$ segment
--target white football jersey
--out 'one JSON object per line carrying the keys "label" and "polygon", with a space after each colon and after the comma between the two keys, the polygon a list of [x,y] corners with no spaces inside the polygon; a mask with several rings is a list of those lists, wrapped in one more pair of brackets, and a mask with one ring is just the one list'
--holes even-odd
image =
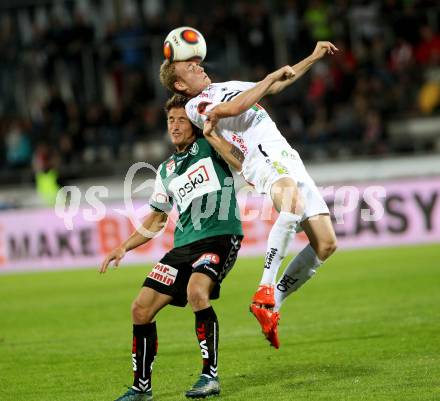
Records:
{"label": "white football jersey", "polygon": [[[252,151],[261,144],[277,142],[281,141],[287,143],[271,118],[264,108],[257,104],[238,116],[220,119],[215,130],[229,142],[240,148],[246,157],[254,152]],[[202,130],[206,119],[206,113],[217,105],[221,103],[230,101],[241,93],[257,85],[251,82],[235,81],[229,81],[221,83],[214,83],[210,85],[197,96],[191,99],[186,106],[186,112],[191,121]]]}

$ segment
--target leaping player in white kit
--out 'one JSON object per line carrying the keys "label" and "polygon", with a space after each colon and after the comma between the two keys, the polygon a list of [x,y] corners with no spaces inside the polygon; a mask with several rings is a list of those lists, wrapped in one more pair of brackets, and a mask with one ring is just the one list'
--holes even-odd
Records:
{"label": "leaping player in white kit", "polygon": [[[180,93],[192,99],[186,105],[187,114],[194,124],[204,130],[204,135],[212,135],[214,130],[228,141],[241,149],[245,155],[242,172],[246,181],[252,184],[260,194],[269,194],[279,215],[269,234],[263,275],[258,289],[254,295],[250,308],[260,324],[264,334],[274,348],[279,348],[278,332],[279,310],[285,298],[302,286],[314,274],[316,270],[336,249],[336,238],[329,215],[329,210],[316,185],[307,172],[297,151],[290,146],[266,111],[258,103],[263,96],[278,93],[296,81],[327,53],[334,54],[338,49],[329,41],[318,42],[312,54],[294,66],[286,66],[268,75],[258,83],[235,81],[212,83],[202,66],[196,61],[180,61],[171,63],[167,60],[161,65],[160,78],[163,85],[173,92]],[[296,232],[305,231],[310,243],[291,260],[280,279],[276,282],[277,273],[282,262],[288,251],[288,246]]]}

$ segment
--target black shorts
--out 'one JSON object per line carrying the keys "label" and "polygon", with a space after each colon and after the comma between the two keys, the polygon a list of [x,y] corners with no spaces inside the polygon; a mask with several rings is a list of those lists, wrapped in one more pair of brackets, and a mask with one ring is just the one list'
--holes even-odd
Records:
{"label": "black shorts", "polygon": [[220,285],[225,276],[229,273],[235,262],[241,245],[242,236],[234,235],[222,235],[207,238],[181,247],[175,248],[166,254],[153,268],[145,280],[143,286],[151,288],[160,293],[172,296],[174,298],[169,304],[184,307],[187,303],[187,287],[191,274],[194,272],[202,273],[208,275],[216,284],[210,296],[210,299],[218,299],[220,294]]}

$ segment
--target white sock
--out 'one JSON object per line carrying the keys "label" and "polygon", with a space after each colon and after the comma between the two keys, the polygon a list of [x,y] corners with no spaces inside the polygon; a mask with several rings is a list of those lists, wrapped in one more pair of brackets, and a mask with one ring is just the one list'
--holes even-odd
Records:
{"label": "white sock", "polygon": [[275,311],[279,310],[284,300],[293,292],[297,290],[315,274],[317,268],[323,263],[317,256],[311,245],[309,244],[299,253],[296,256],[289,264],[275,287]]}
{"label": "white sock", "polygon": [[275,282],[278,271],[281,264],[288,251],[289,244],[295,234],[297,226],[301,220],[301,216],[287,212],[280,212],[280,213],[270,232],[268,240],[267,247],[264,270],[260,285],[275,285]]}

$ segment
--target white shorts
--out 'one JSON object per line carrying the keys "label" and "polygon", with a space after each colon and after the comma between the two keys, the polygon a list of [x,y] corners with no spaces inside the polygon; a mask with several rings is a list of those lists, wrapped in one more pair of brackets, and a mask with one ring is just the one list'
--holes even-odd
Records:
{"label": "white shorts", "polygon": [[303,163],[297,151],[290,147],[287,141],[276,141],[260,144],[256,147],[247,155],[244,163],[242,172],[246,181],[255,187],[256,191],[262,194],[270,194],[270,190],[272,185],[281,178],[286,177],[290,177],[296,182],[299,191],[304,203],[304,212],[302,217],[302,221],[310,217],[320,214],[329,214],[329,210],[322,196],[313,180],[307,172]]}

